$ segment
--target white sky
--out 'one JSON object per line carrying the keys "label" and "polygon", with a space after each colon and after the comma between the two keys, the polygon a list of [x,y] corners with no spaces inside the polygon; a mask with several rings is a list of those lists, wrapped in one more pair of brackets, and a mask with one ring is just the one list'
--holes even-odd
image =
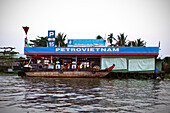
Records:
{"label": "white sky", "polygon": [[55,30],[57,35],[58,32],[63,32],[67,34],[67,38],[72,39],[78,38],[81,39],[95,39],[97,35],[103,36],[113,33],[116,38],[119,33],[124,33],[128,36],[128,40],[135,40],[141,38],[147,42],[147,46],[158,46],[159,41],[161,42],[161,46],[160,57],[170,56],[170,0],[0,0],[0,46],[11,46],[16,47],[16,51],[19,51],[20,53],[24,53],[24,43],[25,33],[22,26],[26,26],[30,27],[28,34],[28,39],[34,39],[38,36],[48,36],[48,30]]}

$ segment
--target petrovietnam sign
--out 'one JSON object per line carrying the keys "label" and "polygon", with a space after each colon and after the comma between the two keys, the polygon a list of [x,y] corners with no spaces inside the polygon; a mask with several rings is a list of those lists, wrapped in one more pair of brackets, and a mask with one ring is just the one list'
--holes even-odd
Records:
{"label": "petrovietnam sign", "polygon": [[56,48],[56,52],[77,52],[75,53],[80,52],[78,53],[82,52],[89,53],[87,52],[91,53],[95,53],[110,52],[119,52],[119,48],[104,47],[67,47],[63,48]]}
{"label": "petrovietnam sign", "polygon": [[25,47],[24,50],[24,54],[27,55],[158,55],[159,53],[159,47]]}

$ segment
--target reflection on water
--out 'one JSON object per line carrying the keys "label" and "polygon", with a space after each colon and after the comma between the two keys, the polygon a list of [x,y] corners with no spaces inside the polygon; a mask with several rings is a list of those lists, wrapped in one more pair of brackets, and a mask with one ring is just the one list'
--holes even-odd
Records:
{"label": "reflection on water", "polygon": [[153,80],[140,80],[130,79],[126,80],[95,78],[30,78],[32,77],[27,78],[23,78],[16,76],[4,76],[0,75],[0,113],[15,113],[13,112],[20,113],[27,112],[31,113],[34,112],[38,113],[57,112],[166,112],[170,111],[170,80],[159,81]]}

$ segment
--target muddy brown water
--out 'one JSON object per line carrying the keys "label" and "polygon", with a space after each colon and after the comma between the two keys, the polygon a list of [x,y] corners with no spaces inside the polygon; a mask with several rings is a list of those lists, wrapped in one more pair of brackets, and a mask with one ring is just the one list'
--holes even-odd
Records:
{"label": "muddy brown water", "polygon": [[170,80],[156,81],[158,80],[146,80],[124,79],[125,80],[102,78],[39,78],[33,77],[35,78],[30,77],[22,78],[16,75],[0,75],[0,113],[37,113],[74,112],[72,113],[81,112],[123,112],[121,113],[128,112],[140,112],[138,113],[145,112],[170,113]]}

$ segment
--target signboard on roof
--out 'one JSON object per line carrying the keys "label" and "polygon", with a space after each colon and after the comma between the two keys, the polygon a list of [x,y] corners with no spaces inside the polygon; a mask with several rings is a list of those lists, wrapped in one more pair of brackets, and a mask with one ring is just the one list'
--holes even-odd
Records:
{"label": "signboard on roof", "polygon": [[27,55],[158,55],[159,53],[159,47],[25,47],[24,50],[24,54]]}
{"label": "signboard on roof", "polygon": [[104,47],[105,45],[105,40],[103,39],[68,39],[68,47]]}
{"label": "signboard on roof", "polygon": [[49,30],[48,33],[48,47],[55,47],[55,30]]}
{"label": "signboard on roof", "polygon": [[49,30],[48,33],[48,38],[55,38],[55,30]]}
{"label": "signboard on roof", "polygon": [[51,47],[55,47],[55,41],[48,41],[48,46]]}

